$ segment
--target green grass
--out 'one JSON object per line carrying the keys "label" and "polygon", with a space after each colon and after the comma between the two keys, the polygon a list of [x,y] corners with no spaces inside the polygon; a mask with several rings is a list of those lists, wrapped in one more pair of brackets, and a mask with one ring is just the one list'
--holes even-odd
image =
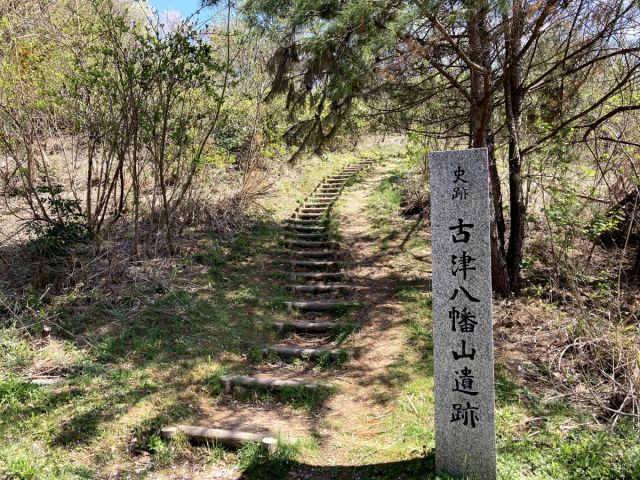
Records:
{"label": "green grass", "polygon": [[385,178],[375,189],[372,196],[368,199],[367,209],[371,224],[374,230],[379,236],[380,246],[382,250],[388,249],[390,242],[396,239],[401,232],[394,227],[393,223],[389,222],[389,219],[397,216],[402,198],[402,192],[399,184],[401,179],[401,174],[399,169]]}
{"label": "green grass", "polygon": [[[0,330],[0,477],[49,479],[96,478],[116,463],[125,476],[136,468],[135,448],[151,453],[154,468],[174,462],[186,455],[196,455],[202,461],[220,461],[220,448],[189,448],[178,440],[166,442],[157,433],[165,425],[198,417],[195,399],[203,393],[213,397],[221,392],[219,377],[227,371],[239,371],[249,362],[263,362],[261,348],[278,337],[271,325],[288,318],[284,303],[291,295],[283,286],[285,282],[272,263],[280,246],[281,231],[276,219],[290,214],[294,204],[324,177],[359,159],[352,154],[339,154],[304,163],[293,183],[282,182],[282,196],[272,204],[264,204],[266,216],[249,231],[227,240],[213,237],[201,240],[202,248],[176,263],[171,272],[158,272],[157,281],[126,286],[106,296],[100,289],[77,291],[44,303],[38,290],[29,295],[29,308],[36,320],[55,317],[54,344],[49,348],[39,348],[21,338],[17,329]],[[295,389],[278,393],[260,392],[260,401],[285,403],[307,412],[317,412],[333,392],[328,388],[313,394]],[[67,385],[58,388],[33,386],[20,380],[34,363],[45,360],[71,379]],[[341,360],[316,359],[322,368],[341,364]],[[190,268],[207,268],[205,275],[185,276]],[[239,457],[223,455],[224,461],[237,462]],[[341,335],[345,340],[348,335],[346,327]]]}
{"label": "green grass", "polygon": [[232,394],[238,400],[254,403],[274,403],[274,402],[286,404],[295,409],[303,411],[311,414],[318,413],[323,407],[328,399],[335,393],[335,389],[330,386],[320,386],[315,389],[308,389],[303,386],[291,387],[280,388],[276,390],[265,388],[252,388],[234,387]]}
{"label": "green grass", "polygon": [[[637,429],[630,421],[624,422],[611,429],[598,426],[594,414],[584,414],[565,401],[545,401],[544,398],[518,386],[502,375],[496,377],[496,417],[498,456],[498,477],[503,480],[525,479],[556,480],[615,480],[631,480],[640,478],[640,437]],[[411,285],[398,285],[398,295],[403,299],[407,339],[412,348],[399,357],[390,369],[393,397],[386,389],[379,392],[381,402],[393,401],[393,413],[385,419],[385,438],[380,440],[391,447],[385,452],[388,457],[403,458],[409,452],[419,452],[423,444],[428,452],[435,448],[433,426],[433,367],[431,355],[430,300],[427,294]],[[398,476],[393,470],[378,478],[412,478]],[[425,474],[425,478],[435,478],[434,474]]]}
{"label": "green grass", "polygon": [[284,438],[280,437],[275,451],[269,453],[264,451],[259,444],[251,443],[241,448],[237,453],[238,464],[243,471],[243,477],[255,480],[268,480],[285,478],[295,463],[296,458],[299,458],[304,449],[308,451],[318,447],[313,441],[290,441]]}
{"label": "green grass", "polygon": [[243,362],[251,345],[272,340],[271,323],[287,318],[283,303],[290,294],[263,271],[280,232],[270,224],[258,224],[251,235],[241,236],[228,243],[220,243],[185,260],[185,269],[191,262],[208,265],[209,275],[196,285],[176,280],[148,290],[144,286],[123,291],[117,305],[103,301],[89,303],[78,312],[77,305],[60,302],[56,311],[59,330],[74,334],[79,341],[60,344],[72,362],[64,366],[72,381],[63,388],[39,387],[24,383],[17,375],[42,353],[4,330],[0,345],[3,365],[16,373],[0,379],[0,474],[14,478],[92,478],[89,472],[99,472],[115,460],[121,461],[125,470],[133,459],[125,453],[130,442],[150,451],[158,461],[170,461],[156,435],[163,425],[197,414],[183,398],[194,395],[197,384],[218,371],[223,363]]}

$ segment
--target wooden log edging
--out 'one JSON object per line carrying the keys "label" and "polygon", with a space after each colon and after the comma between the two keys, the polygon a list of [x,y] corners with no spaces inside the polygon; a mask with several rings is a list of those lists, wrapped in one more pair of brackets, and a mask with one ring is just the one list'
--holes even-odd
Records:
{"label": "wooden log edging", "polygon": [[305,333],[325,333],[330,332],[336,329],[338,325],[336,322],[330,322],[326,321],[322,322],[312,322],[296,320],[297,321],[281,322],[277,322],[274,324],[277,330],[281,332],[290,331]]}
{"label": "wooden log edging", "polygon": [[305,280],[341,280],[345,278],[345,274],[342,272],[295,272],[289,274],[292,281]]}
{"label": "wooden log edging", "polygon": [[334,258],[339,256],[339,251],[335,250],[293,250],[289,249],[284,251],[284,253],[292,257],[304,259],[304,258],[311,259],[319,259]]}
{"label": "wooden log edging", "polygon": [[175,426],[162,428],[160,433],[162,437],[169,439],[173,438],[178,434],[184,435],[190,440],[196,442],[211,442],[218,443],[227,447],[238,448],[250,443],[259,443],[262,448],[269,453],[273,453],[277,447],[278,440],[271,436],[264,434],[232,430],[185,425],[177,425]]}
{"label": "wooden log edging", "polygon": [[337,283],[314,284],[294,285],[289,286],[294,293],[318,293],[339,292],[341,291],[346,292],[352,291],[356,288],[352,285]]}
{"label": "wooden log edging", "polygon": [[263,378],[238,375],[225,375],[220,378],[223,384],[225,393],[230,393],[234,386],[251,387],[259,387],[273,390],[291,388],[303,388],[309,390],[317,390],[320,388],[320,384],[299,381],[295,380],[286,380],[274,378]]}
{"label": "wooden log edging", "polygon": [[48,386],[59,385],[67,383],[71,380],[66,377],[50,377],[44,376],[42,377],[32,377],[25,379],[26,382],[33,385],[42,386]]}
{"label": "wooden log edging", "polygon": [[288,311],[292,312],[296,310],[302,311],[319,312],[327,312],[347,310],[359,307],[359,304],[350,302],[318,301],[311,301],[307,302],[303,301],[295,301],[291,302],[284,302]]}
{"label": "wooden log edging", "polygon": [[326,354],[330,355],[334,360],[339,359],[344,356],[348,359],[354,358],[355,354],[354,350],[325,347],[307,347],[285,346],[271,346],[263,348],[262,352],[264,356],[270,353],[274,353],[281,356],[290,357],[302,357],[300,356],[317,357]]}

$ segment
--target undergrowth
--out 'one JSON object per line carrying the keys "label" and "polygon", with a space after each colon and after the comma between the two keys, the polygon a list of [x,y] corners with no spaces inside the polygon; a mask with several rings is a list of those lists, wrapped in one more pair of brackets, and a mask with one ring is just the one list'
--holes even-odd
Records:
{"label": "undergrowth", "polygon": [[[548,397],[518,384],[505,373],[499,373],[496,378],[496,419],[498,454],[498,478],[502,480],[526,479],[547,480],[587,480],[603,479],[634,480],[640,477],[640,439],[637,428],[631,419],[623,419],[614,426],[600,424],[597,411],[586,412],[572,404],[570,396]],[[396,241],[402,241],[404,248],[397,252],[405,262],[405,276],[396,286],[396,295],[403,303],[406,338],[409,349],[400,354],[389,370],[395,395],[389,396],[386,390],[378,392],[380,401],[394,401],[392,412],[385,420],[386,428],[383,441],[391,445],[395,455],[400,456],[410,450],[417,455],[423,446],[431,456],[435,445],[433,418],[434,405],[433,392],[433,369],[431,323],[431,303],[428,280],[418,259],[427,258],[419,251],[425,247],[424,238],[412,229],[414,224],[401,216],[400,202],[402,197],[397,166],[391,166],[389,175],[377,186],[376,193],[369,199],[368,212],[371,223],[380,236],[383,249],[389,249]],[[430,471],[420,478],[436,478]],[[378,478],[404,478],[383,475]],[[497,372],[503,370],[498,363]]]}

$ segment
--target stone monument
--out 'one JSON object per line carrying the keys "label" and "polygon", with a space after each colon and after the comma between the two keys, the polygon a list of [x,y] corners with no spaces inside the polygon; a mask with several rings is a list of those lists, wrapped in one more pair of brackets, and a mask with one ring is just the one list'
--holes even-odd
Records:
{"label": "stone monument", "polygon": [[436,469],[441,472],[483,480],[494,480],[496,476],[496,461],[493,342],[491,309],[492,304],[490,238],[488,157],[486,148],[459,151],[434,152],[430,154],[432,243],[433,273],[432,280],[435,380]]}

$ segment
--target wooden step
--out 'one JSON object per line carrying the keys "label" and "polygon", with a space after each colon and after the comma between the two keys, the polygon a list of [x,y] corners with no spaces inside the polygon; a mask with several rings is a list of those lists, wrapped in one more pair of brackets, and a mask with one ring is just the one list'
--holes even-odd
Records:
{"label": "wooden step", "polygon": [[301,212],[297,212],[296,215],[296,219],[299,220],[313,220],[317,221],[321,219],[326,216],[327,212],[325,211],[323,212],[311,213]]}
{"label": "wooden step", "polygon": [[286,232],[291,235],[295,235],[295,238],[306,240],[309,239],[318,240],[323,239],[327,239],[329,235],[325,228],[325,232],[303,233],[292,231]]}
{"label": "wooden step", "polygon": [[319,213],[321,214],[327,212],[328,208],[326,207],[309,207],[305,206],[303,207],[299,207],[297,211],[298,215],[303,214],[314,214]]}
{"label": "wooden step", "polygon": [[325,258],[336,257],[339,252],[334,250],[318,250],[314,251],[310,250],[285,250],[285,253],[293,257],[314,258],[318,259],[321,258]]}
{"label": "wooden step", "polygon": [[288,311],[292,312],[296,310],[307,312],[323,312],[344,311],[349,309],[358,307],[360,304],[347,302],[325,301],[295,301],[293,302],[284,302]]}
{"label": "wooden step", "polygon": [[324,203],[320,202],[308,202],[310,203],[305,203],[303,207],[300,209],[309,209],[307,208],[314,209],[319,208],[321,209],[328,210],[332,208],[332,202],[328,202]]}
{"label": "wooden step", "polygon": [[336,329],[338,324],[335,322],[312,322],[295,320],[297,321],[283,322],[276,322],[275,327],[282,332],[292,331],[302,333],[317,334],[330,332]]}
{"label": "wooden step", "polygon": [[339,195],[330,195],[326,194],[328,195],[319,195],[315,197],[315,199],[324,200],[329,200],[333,202],[333,201],[337,200],[338,196]]}
{"label": "wooden step", "polygon": [[309,260],[292,260],[288,262],[292,267],[297,268],[297,267],[304,268],[318,269],[335,268],[340,268],[343,262],[333,261]]}
{"label": "wooden step", "polygon": [[277,446],[277,439],[268,435],[257,433],[245,432],[237,430],[229,430],[196,426],[178,425],[174,427],[166,427],[161,430],[161,435],[165,438],[173,438],[179,433],[194,441],[201,442],[209,442],[223,445],[234,448],[239,448],[249,443],[259,443],[263,449],[269,452],[273,452]]}
{"label": "wooden step", "polygon": [[319,189],[314,193],[322,193],[337,194],[342,190],[339,188],[335,188],[323,187]]}
{"label": "wooden step", "polygon": [[304,356],[309,357],[317,357],[322,355],[329,354],[333,359],[338,359],[345,355],[348,359],[352,359],[354,356],[354,350],[340,349],[328,347],[307,347],[285,346],[271,346],[263,349],[263,354],[267,355],[270,353],[274,353],[280,356],[287,357],[300,357]]}
{"label": "wooden step", "polygon": [[315,281],[330,280],[337,281],[341,280],[345,278],[345,274],[341,272],[295,272],[290,274],[290,276],[293,282],[302,281],[306,281],[310,280]]}
{"label": "wooden step", "polygon": [[327,229],[326,228],[325,222],[312,221],[310,222],[306,220],[300,221],[291,220],[284,222],[284,227],[299,228],[304,229],[319,230]]}
{"label": "wooden step", "polygon": [[25,381],[33,385],[44,386],[49,386],[58,385],[66,383],[71,380],[66,377],[61,377],[34,377],[26,379]]}
{"label": "wooden step", "polygon": [[291,224],[289,225],[285,225],[285,228],[292,231],[295,231],[311,233],[320,233],[325,232],[325,235],[329,234],[326,226],[317,226],[299,225]]}
{"label": "wooden step", "polygon": [[227,375],[221,377],[225,393],[230,393],[233,387],[233,386],[252,387],[258,387],[273,390],[289,388],[302,388],[310,390],[316,390],[319,388],[319,384],[298,381],[294,380],[285,380],[273,378],[261,378],[248,376],[232,375]]}
{"label": "wooden step", "polygon": [[332,241],[323,241],[287,240],[287,245],[291,247],[304,248],[336,248],[339,246],[338,242]]}
{"label": "wooden step", "polygon": [[286,223],[298,225],[309,225],[311,226],[318,225],[326,222],[323,221],[319,221],[318,219],[304,219],[294,218],[290,218],[285,221],[285,223]]}
{"label": "wooden step", "polygon": [[345,292],[353,290],[355,288],[351,285],[336,283],[332,284],[318,284],[296,285],[291,285],[290,287],[294,293],[321,293],[334,292],[338,291]]}

